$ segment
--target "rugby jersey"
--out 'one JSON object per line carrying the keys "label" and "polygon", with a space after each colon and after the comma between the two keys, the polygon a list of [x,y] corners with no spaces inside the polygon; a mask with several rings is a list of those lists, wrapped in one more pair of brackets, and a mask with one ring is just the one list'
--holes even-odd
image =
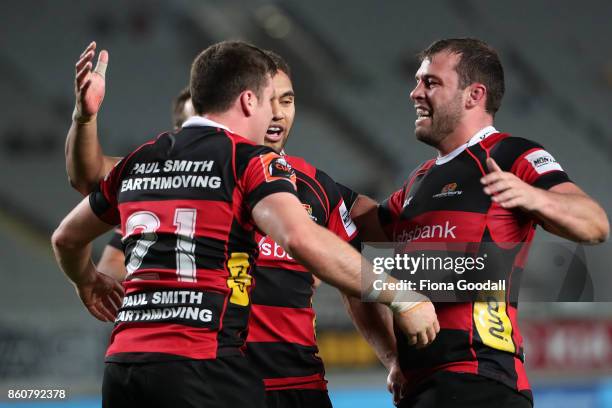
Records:
{"label": "rugby jersey", "polygon": [[409,345],[406,336],[396,329],[400,364],[403,371],[413,386],[436,370],[443,370],[478,374],[501,382],[532,399],[532,395],[524,367],[523,342],[517,322],[518,305],[517,301],[520,278],[535,231],[536,221],[525,213],[502,208],[484,193],[480,180],[487,172],[486,158],[493,157],[502,170],[511,172],[527,183],[545,190],[570,179],[550,153],[537,143],[498,132],[490,126],[477,133],[468,143],[447,156],[425,162],[412,173],[403,188],[393,194],[379,206],[379,217],[390,239],[411,244],[434,242],[477,243],[472,249],[476,254],[480,249],[478,243],[486,244],[486,250],[496,252],[495,273],[501,273],[506,281],[505,302],[491,297],[481,302],[435,303],[436,311],[441,329],[435,341],[423,350]]}
{"label": "rugby jersey", "polygon": [[177,133],[165,133],[145,144],[119,162],[89,197],[92,209],[101,219],[111,224],[120,224],[126,256],[127,277],[123,283],[126,295],[116,320],[105,360],[117,362],[152,361],[174,359],[212,359],[223,355],[242,354],[251,304],[252,270],[258,251],[251,211],[260,200],[269,195],[280,192],[295,194],[295,174],[284,159],[267,147],[259,146],[215,123],[200,117],[191,118]]}

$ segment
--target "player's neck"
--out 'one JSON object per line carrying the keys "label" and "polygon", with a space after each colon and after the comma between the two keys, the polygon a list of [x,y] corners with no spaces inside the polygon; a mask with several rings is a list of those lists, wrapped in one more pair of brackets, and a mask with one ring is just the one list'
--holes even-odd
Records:
{"label": "player's neck", "polygon": [[487,118],[483,118],[480,120],[470,121],[464,120],[457,126],[453,132],[449,134],[446,138],[442,140],[436,148],[441,156],[445,156],[459,147],[469,142],[470,139],[477,133],[485,127],[494,125],[491,117]]}
{"label": "player's neck", "polygon": [[251,123],[244,115],[237,113],[232,110],[220,113],[206,113],[203,117],[223,125],[230,129],[232,133],[239,135],[258,144],[262,144],[261,137],[257,137],[258,135],[253,134]]}

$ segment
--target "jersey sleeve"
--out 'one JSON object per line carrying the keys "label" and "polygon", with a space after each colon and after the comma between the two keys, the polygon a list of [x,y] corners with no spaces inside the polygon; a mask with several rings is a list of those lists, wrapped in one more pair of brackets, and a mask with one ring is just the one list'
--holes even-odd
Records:
{"label": "jersey sleeve", "polygon": [[248,207],[252,210],[259,201],[269,195],[280,192],[288,192],[297,195],[296,188],[296,175],[290,164],[281,156],[269,149],[264,150],[255,150],[248,160],[239,180],[239,183],[242,187],[245,201]]}
{"label": "jersey sleeve", "polygon": [[491,155],[503,170],[511,172],[525,182],[538,188],[547,189],[559,184],[570,181],[569,177],[554,157],[542,146],[537,143],[526,139],[514,137],[510,137],[502,141],[492,150]]}
{"label": "jersey sleeve", "polygon": [[335,183],[349,211],[350,214],[351,211],[353,206],[357,200],[359,194],[348,187],[340,183]]}
{"label": "jersey sleeve", "polygon": [[[356,225],[350,217],[350,209],[345,200],[339,185],[332,180],[331,177],[321,170],[317,170],[316,174],[316,178],[322,185],[328,198],[330,206],[330,210],[329,217],[327,221],[327,228],[341,238],[353,246],[355,249],[360,250],[361,244],[358,235],[358,231]],[[344,187],[345,193],[352,192],[349,188]],[[355,202],[353,200],[351,205]]]}
{"label": "jersey sleeve", "polygon": [[392,193],[389,197],[379,204],[378,211],[379,222],[388,237],[392,236],[393,225],[398,221],[399,221],[403,207],[405,191],[405,187]]}
{"label": "jersey sleeve", "polygon": [[123,251],[123,247],[121,231],[118,229],[114,229],[113,232],[112,236],[107,245],[117,249]]}
{"label": "jersey sleeve", "polygon": [[94,213],[103,221],[111,225],[116,225],[120,223],[120,217],[118,209],[118,204],[117,197],[120,183],[126,163],[126,159],[122,159],[99,183],[89,196],[89,203]]}

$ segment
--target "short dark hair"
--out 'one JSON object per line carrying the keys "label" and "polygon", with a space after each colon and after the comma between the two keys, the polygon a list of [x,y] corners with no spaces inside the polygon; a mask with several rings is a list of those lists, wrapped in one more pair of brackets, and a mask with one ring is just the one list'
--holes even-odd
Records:
{"label": "short dark hair", "polygon": [[484,84],[487,88],[486,111],[493,116],[499,110],[505,90],[504,73],[502,65],[496,50],[483,41],[471,38],[450,38],[436,41],[419,54],[419,60],[431,59],[436,54],[443,52],[458,54],[460,59],[455,68],[459,78],[459,88],[464,89],[471,84],[476,82]]}
{"label": "short dark hair", "polygon": [[269,50],[265,50],[264,52],[273,60],[276,65],[277,69],[278,70],[283,71],[291,80],[291,71],[290,67],[286,61],[279,55],[273,51]]}
{"label": "short dark hair", "polygon": [[206,113],[218,113],[227,111],[236,98],[244,91],[248,89],[254,92],[261,99],[263,88],[268,84],[268,75],[273,76],[277,69],[273,60],[262,50],[250,44],[240,41],[225,41],[210,46],[199,54],[194,61],[191,68],[190,85],[191,96],[195,111],[199,114]]}
{"label": "short dark hair", "polygon": [[191,94],[189,85],[181,90],[181,92],[177,95],[173,101],[172,106],[172,122],[175,128],[180,128],[183,122],[187,119],[184,115],[184,108],[187,101],[191,98]]}

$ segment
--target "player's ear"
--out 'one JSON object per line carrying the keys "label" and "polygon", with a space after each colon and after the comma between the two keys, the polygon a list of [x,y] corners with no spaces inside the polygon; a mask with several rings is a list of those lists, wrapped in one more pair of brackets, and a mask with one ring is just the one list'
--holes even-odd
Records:
{"label": "player's ear", "polygon": [[487,91],[485,85],[478,83],[472,83],[467,89],[468,93],[466,101],[466,108],[470,109],[479,105],[480,104],[485,102]]}
{"label": "player's ear", "polygon": [[245,90],[239,96],[241,108],[245,116],[249,117],[253,115],[254,110],[257,104],[257,97],[253,92],[249,90]]}

